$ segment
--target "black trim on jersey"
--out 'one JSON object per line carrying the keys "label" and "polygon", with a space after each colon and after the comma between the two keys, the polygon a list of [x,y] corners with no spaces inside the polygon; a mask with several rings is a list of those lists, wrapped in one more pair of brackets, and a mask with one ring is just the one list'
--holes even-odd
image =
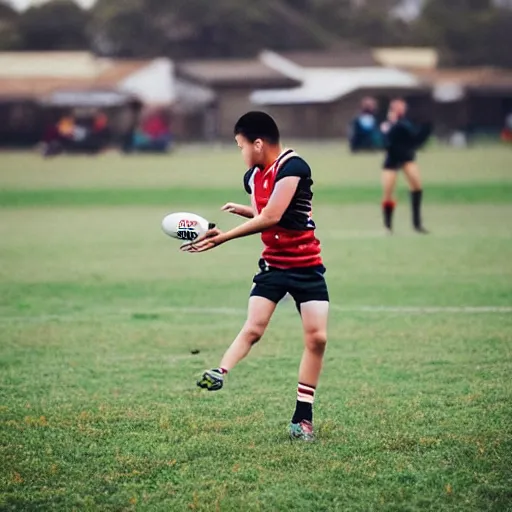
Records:
{"label": "black trim on jersey", "polygon": [[294,156],[285,162],[278,171],[275,180],[276,184],[280,180],[286,177],[297,177],[305,179],[311,179],[311,170],[309,166],[302,158],[298,156]]}
{"label": "black trim on jersey", "polygon": [[245,192],[252,195],[252,191],[250,186],[250,182],[253,174],[257,169],[257,167],[255,166],[247,171],[244,175],[243,180]]}
{"label": "black trim on jersey", "polygon": [[308,164],[299,156],[294,156],[285,162],[279,170],[276,176],[275,183],[286,177],[299,177],[300,179],[295,193],[288,207],[278,225],[283,228],[303,231],[310,230],[314,230],[316,226],[310,216],[312,208],[312,200],[313,196],[312,189],[313,181],[311,178],[311,170]]}
{"label": "black trim on jersey", "polygon": [[[313,184],[311,177],[311,170],[308,164],[300,156],[294,156],[282,164],[278,171],[275,179],[275,183],[286,177],[296,177],[300,178],[296,191],[291,201],[289,206],[283,215],[278,225],[285,229],[304,231],[314,230],[316,227],[310,216],[311,215],[313,194],[311,189]],[[250,184],[253,174],[258,168],[254,167],[246,172],[244,176],[244,188],[248,195],[252,193]],[[282,154],[276,165],[284,157],[292,151],[290,150]]]}
{"label": "black trim on jersey", "polygon": [[[255,171],[259,170],[259,166],[254,166],[245,173],[243,178],[244,188],[247,193],[251,195],[252,191],[250,185],[250,183],[252,176]],[[294,151],[291,149],[287,149],[289,150],[284,151],[272,165],[274,166],[278,166],[280,161],[289,154]],[[287,162],[282,166],[284,167]],[[279,175],[281,173],[278,173],[278,177]]]}

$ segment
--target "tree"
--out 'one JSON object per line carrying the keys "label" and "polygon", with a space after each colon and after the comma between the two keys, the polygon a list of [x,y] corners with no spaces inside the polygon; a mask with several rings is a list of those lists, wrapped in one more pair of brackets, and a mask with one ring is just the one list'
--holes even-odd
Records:
{"label": "tree", "polygon": [[205,57],[231,57],[253,55],[266,47],[282,49],[311,47],[318,43],[318,34],[313,23],[281,0],[262,0],[258,2],[244,3],[237,0],[217,0],[213,6],[211,0],[171,0],[164,2],[157,0],[127,0],[121,4],[116,0],[99,0],[93,12],[94,48],[100,53],[109,55],[138,56],[148,57],[165,54],[174,58]]}
{"label": "tree", "polygon": [[54,0],[39,6],[30,8],[20,17],[18,27],[20,33],[22,49],[27,50],[84,50],[89,48],[89,41],[87,30],[90,19],[89,13],[70,0]]}
{"label": "tree", "polygon": [[416,25],[417,38],[420,42],[434,46],[440,51],[442,64],[458,66],[491,65],[512,67],[512,11],[505,7],[501,7],[491,0],[456,0],[449,2],[442,0],[428,0]]}
{"label": "tree", "polygon": [[[408,25],[395,15],[397,9],[402,4],[402,0],[382,0],[378,2],[366,0],[308,0],[309,8],[308,15],[326,30],[336,35],[338,39],[354,41],[368,46],[391,45],[399,44],[406,39]],[[295,0],[288,0],[291,4]]]}
{"label": "tree", "polygon": [[409,23],[397,15],[397,10],[402,3],[401,0],[382,0],[379,2],[364,2],[356,9],[354,9],[351,25],[351,30],[348,34],[349,37],[371,47],[382,46],[394,46],[407,44],[410,37]]}

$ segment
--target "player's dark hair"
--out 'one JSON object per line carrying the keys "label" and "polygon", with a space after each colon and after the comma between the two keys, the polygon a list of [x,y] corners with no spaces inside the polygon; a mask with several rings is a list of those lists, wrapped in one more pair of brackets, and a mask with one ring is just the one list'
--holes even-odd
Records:
{"label": "player's dark hair", "polygon": [[280,134],[276,123],[270,115],[264,112],[258,111],[252,111],[243,115],[236,123],[234,129],[234,135],[243,135],[248,141],[253,142],[258,139],[261,139],[271,144],[278,144],[280,140]]}

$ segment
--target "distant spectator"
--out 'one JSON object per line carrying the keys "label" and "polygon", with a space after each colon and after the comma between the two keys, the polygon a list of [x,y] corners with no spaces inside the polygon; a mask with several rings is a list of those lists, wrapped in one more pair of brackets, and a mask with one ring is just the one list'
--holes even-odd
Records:
{"label": "distant spectator", "polygon": [[75,127],[75,122],[74,117],[69,115],[61,118],[57,125],[57,127],[60,137],[67,139],[72,139]]}
{"label": "distant spectator", "polygon": [[43,154],[46,156],[52,156],[63,152],[76,153],[97,154],[107,146],[110,140],[110,133],[108,125],[108,117],[101,111],[97,112],[91,111],[82,112],[64,116],[55,125],[49,126],[45,129],[42,140],[43,146]]}
{"label": "distant spectator", "polygon": [[133,149],[137,151],[158,152],[165,152],[169,150],[172,140],[169,122],[164,112],[160,111],[156,111],[151,113],[144,118],[140,127],[134,134],[133,143]]}
{"label": "distant spectator", "polygon": [[56,124],[51,123],[46,126],[43,133],[43,136],[41,141],[42,145],[42,154],[46,157],[55,156],[62,152],[63,148],[60,137],[59,130]]}
{"label": "distant spectator", "polygon": [[123,133],[121,143],[121,148],[124,153],[131,153],[134,149],[134,142],[137,129],[141,106],[138,102],[131,102],[126,110],[124,111],[122,129]]}
{"label": "distant spectator", "polygon": [[512,112],[506,117],[505,121],[505,125],[502,131],[501,136],[501,137],[503,141],[508,143],[512,143]]}
{"label": "distant spectator", "polygon": [[88,152],[93,153],[97,153],[106,147],[108,144],[110,136],[108,125],[108,117],[103,112],[99,111],[93,118],[91,127],[87,139],[86,144]]}
{"label": "distant spectator", "polygon": [[382,146],[381,136],[376,115],[378,106],[376,100],[371,97],[365,97],[362,101],[360,114],[352,121],[350,139],[350,147],[352,152],[379,150]]}

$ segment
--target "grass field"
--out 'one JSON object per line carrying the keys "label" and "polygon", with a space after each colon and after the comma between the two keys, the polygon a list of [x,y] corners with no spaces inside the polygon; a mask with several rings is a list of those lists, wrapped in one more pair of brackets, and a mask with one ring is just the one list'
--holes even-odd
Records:
{"label": "grass field", "polygon": [[418,237],[410,231],[407,195],[402,184],[395,237],[384,237],[380,229],[378,156],[352,157],[336,146],[297,145],[297,149],[311,161],[316,179],[315,216],[323,246],[332,301],[328,352],[316,404],[317,444],[290,444],[285,430],[295,403],[296,374],[302,349],[300,325],[292,303],[282,303],[265,338],[229,377],[226,388],[216,395],[199,391],[194,380],[203,369],[216,364],[244,321],[245,306],[260,248],[258,237],[236,241],[204,255],[183,254],[159,229],[164,213],[184,209],[198,212],[226,228],[238,222],[217,209],[227,200],[243,200],[241,156],[233,149],[184,148],[169,157],[134,157],[64,158],[44,162],[34,155],[0,154],[0,510],[311,511],[512,511],[512,151],[499,146],[457,151],[438,148],[421,155],[425,189],[425,220],[433,235]]}

